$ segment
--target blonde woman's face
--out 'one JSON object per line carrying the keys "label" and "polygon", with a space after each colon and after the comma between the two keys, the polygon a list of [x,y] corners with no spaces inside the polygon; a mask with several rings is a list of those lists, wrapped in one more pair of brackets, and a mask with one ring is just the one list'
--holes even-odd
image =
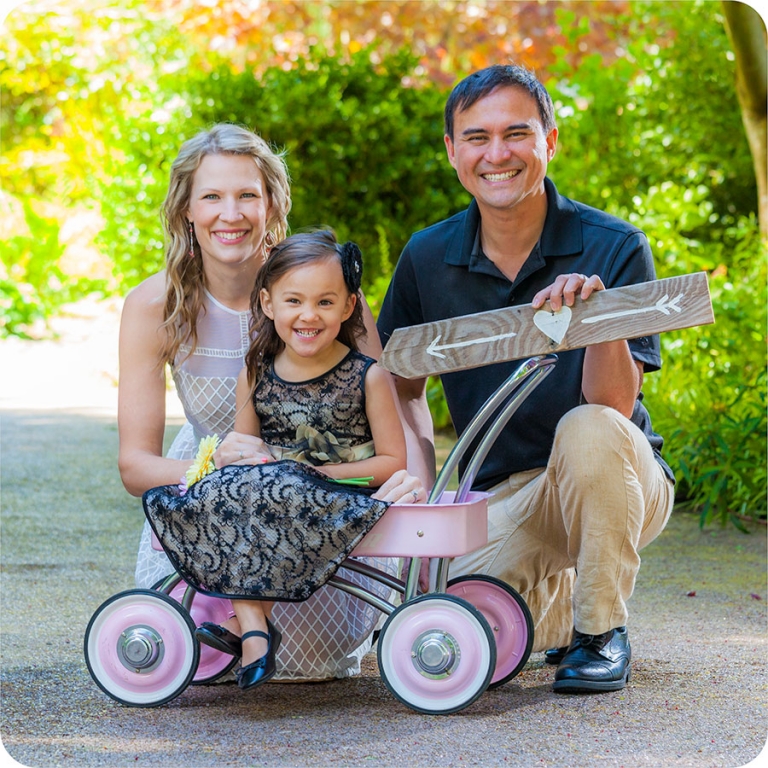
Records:
{"label": "blonde woman's face", "polygon": [[202,254],[204,268],[211,268],[214,264],[238,266],[252,259],[261,259],[266,227],[271,208],[263,175],[250,156],[213,154],[204,157],[194,176],[193,180],[187,217],[192,223]]}

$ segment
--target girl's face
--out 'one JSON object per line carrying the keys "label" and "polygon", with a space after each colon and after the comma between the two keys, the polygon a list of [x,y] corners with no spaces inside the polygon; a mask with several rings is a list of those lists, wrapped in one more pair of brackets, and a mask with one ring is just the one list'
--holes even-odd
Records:
{"label": "girl's face", "polygon": [[332,257],[296,267],[274,282],[270,290],[263,289],[260,297],[262,310],[274,323],[277,334],[285,344],[287,354],[297,358],[313,358],[321,356],[325,353],[334,354],[333,347],[343,322],[351,316],[355,306],[356,296],[350,293],[344,280],[341,265]]}
{"label": "girl's face", "polygon": [[267,220],[271,209],[262,173],[251,156],[213,154],[204,157],[194,175],[187,218],[193,223],[196,237],[201,249],[204,268],[210,269],[217,264],[238,266],[257,256],[261,258]]}

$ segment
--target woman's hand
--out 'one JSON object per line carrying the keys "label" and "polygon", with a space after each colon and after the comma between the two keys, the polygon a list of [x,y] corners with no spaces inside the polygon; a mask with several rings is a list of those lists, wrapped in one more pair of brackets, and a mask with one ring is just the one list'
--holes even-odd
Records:
{"label": "woman's hand", "polygon": [[232,464],[247,465],[265,463],[272,460],[272,456],[263,440],[252,435],[236,432],[230,432],[221,443],[214,454],[214,465],[219,469]]}
{"label": "woman's hand", "polygon": [[383,484],[373,496],[374,498],[395,503],[417,503],[426,501],[426,492],[419,478],[410,474],[405,470],[399,470]]}

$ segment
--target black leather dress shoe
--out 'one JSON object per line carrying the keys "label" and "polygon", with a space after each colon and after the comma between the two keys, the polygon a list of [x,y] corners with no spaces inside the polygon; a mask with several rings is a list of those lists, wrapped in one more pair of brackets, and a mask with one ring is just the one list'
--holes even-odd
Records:
{"label": "black leather dress shoe", "polygon": [[268,634],[261,631],[250,631],[243,634],[241,639],[244,640],[250,637],[262,637],[268,641],[268,646],[266,654],[257,660],[237,670],[236,677],[239,686],[242,690],[253,688],[266,682],[276,674],[276,666],[275,657],[283,636],[267,618]]}
{"label": "black leather dress shoe", "polygon": [[561,662],[568,650],[570,646],[563,646],[563,647],[547,649],[544,653],[544,659],[546,663],[558,665]]}
{"label": "black leather dress shoe", "polygon": [[555,674],[553,689],[557,692],[592,692],[613,691],[623,689],[630,678],[631,664],[631,650],[626,627],[620,627],[598,635],[586,635],[575,630],[572,641]]}
{"label": "black leather dress shoe", "polygon": [[239,658],[242,654],[242,649],[241,638],[232,633],[222,626],[209,622],[204,622],[195,631],[195,636],[199,642],[214,648],[222,652]]}

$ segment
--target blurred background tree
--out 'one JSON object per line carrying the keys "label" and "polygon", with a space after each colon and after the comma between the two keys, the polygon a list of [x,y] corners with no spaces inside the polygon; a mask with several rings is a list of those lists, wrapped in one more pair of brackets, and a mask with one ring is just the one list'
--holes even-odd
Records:
{"label": "blurred background tree", "polygon": [[[559,152],[549,171],[563,193],[633,221],[650,235],[660,277],[700,270],[709,272],[717,324],[664,335],[665,369],[645,381],[655,427],[668,438],[668,457],[680,476],[678,496],[702,511],[702,521],[766,515],[766,252],[760,235],[759,170],[764,164],[765,130],[746,113],[765,104],[765,24],[738,3],[633,0],[541,2],[478,0],[391,0],[306,2],[273,0],[69,0],[64,4],[36,0],[14,9],[5,21],[0,56],[0,213],[0,334],[29,334],[63,305],[87,293],[121,294],[162,266],[162,234],[158,216],[170,165],[182,141],[216,120],[244,123],[286,152],[294,188],[293,229],[325,223],[360,244],[366,257],[365,291],[376,312],[396,260],[410,233],[463,208],[469,200],[443,155],[442,108],[449,88],[472,69],[511,60],[533,68],[554,96],[560,133]],[[428,393],[437,425],[450,426],[438,380]]]}

